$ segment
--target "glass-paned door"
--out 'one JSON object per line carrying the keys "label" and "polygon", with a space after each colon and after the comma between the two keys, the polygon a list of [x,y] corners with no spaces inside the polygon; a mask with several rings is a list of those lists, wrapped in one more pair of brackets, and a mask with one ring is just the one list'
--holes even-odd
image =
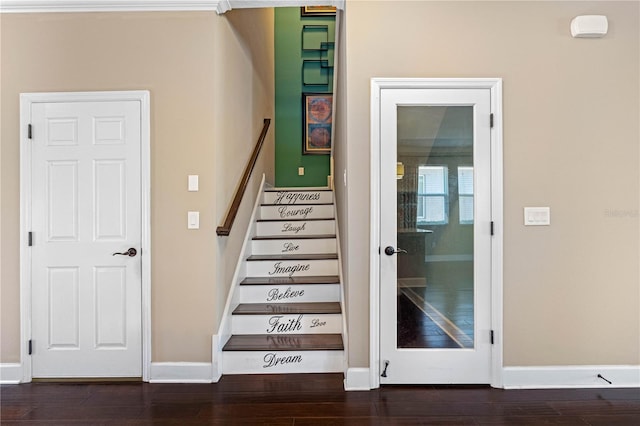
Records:
{"label": "glass-paned door", "polygon": [[381,224],[380,319],[381,325],[380,348],[383,376],[380,383],[490,383],[490,260],[491,245],[490,226],[490,89],[388,89],[381,92]]}

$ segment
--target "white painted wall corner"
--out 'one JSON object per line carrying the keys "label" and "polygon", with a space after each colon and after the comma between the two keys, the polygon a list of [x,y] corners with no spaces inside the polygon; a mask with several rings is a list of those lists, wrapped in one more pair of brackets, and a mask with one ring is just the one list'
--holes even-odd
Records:
{"label": "white painted wall corner", "polygon": [[346,375],[344,383],[344,387],[346,391],[367,391],[371,390],[371,386],[369,378],[370,372],[370,368],[347,368]]}
{"label": "white painted wall corner", "polygon": [[150,383],[212,383],[212,363],[182,362],[164,362],[162,363],[152,363],[151,368]]}

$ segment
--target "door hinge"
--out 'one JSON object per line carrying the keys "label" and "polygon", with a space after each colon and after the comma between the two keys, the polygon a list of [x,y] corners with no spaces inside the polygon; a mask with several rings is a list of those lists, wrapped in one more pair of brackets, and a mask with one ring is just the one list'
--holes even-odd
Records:
{"label": "door hinge", "polygon": [[31,339],[28,342],[28,355],[32,355],[33,353],[33,347],[32,343],[33,343]]}
{"label": "door hinge", "polygon": [[30,248],[33,244],[33,235],[31,231],[29,231],[28,234],[28,245]]}
{"label": "door hinge", "polygon": [[493,346],[494,342],[494,330],[491,330],[490,333],[490,342]]}
{"label": "door hinge", "polygon": [[492,112],[490,115],[490,128],[493,128],[494,126],[494,115]]}
{"label": "door hinge", "polygon": [[493,236],[494,234],[494,223],[492,220],[490,223],[490,235]]}
{"label": "door hinge", "polygon": [[27,135],[28,139],[32,139],[32,124],[28,124]]}

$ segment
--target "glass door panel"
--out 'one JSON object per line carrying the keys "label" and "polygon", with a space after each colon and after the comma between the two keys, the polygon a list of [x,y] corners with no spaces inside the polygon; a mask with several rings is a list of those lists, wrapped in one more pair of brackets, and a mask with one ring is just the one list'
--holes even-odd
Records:
{"label": "glass door panel", "polygon": [[473,106],[397,106],[397,244],[398,248],[397,269],[397,348],[474,348],[474,294],[473,263],[474,234],[473,213]]}

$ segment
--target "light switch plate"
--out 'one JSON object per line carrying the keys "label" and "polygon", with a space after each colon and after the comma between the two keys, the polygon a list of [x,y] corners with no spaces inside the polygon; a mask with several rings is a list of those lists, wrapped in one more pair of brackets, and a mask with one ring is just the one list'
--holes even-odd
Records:
{"label": "light switch plate", "polygon": [[189,175],[188,178],[188,191],[193,192],[195,192],[199,190],[199,175]]}
{"label": "light switch plate", "polygon": [[305,174],[305,170],[304,167],[299,167],[298,170],[298,174],[299,176],[303,176]]}
{"label": "light switch plate", "polygon": [[197,211],[189,211],[188,214],[188,229],[199,229],[199,212]]}
{"label": "light switch plate", "polygon": [[550,207],[524,207],[524,226],[546,226],[550,225]]}

